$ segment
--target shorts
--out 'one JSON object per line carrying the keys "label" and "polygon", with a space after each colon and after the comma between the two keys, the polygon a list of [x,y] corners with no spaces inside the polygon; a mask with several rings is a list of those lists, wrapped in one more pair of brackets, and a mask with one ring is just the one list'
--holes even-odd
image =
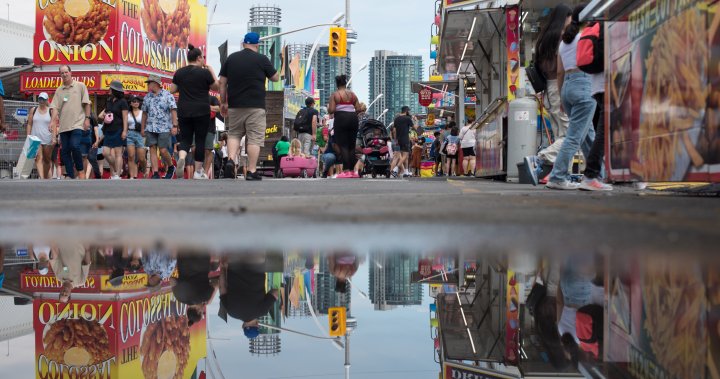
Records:
{"label": "shorts", "polygon": [[120,130],[113,132],[105,132],[104,134],[103,147],[114,148],[122,147],[125,145],[125,141],[121,138],[122,130]]}
{"label": "shorts", "polygon": [[82,140],[79,146],[82,157],[84,158],[88,157],[89,154],[91,149],[92,143],[90,140],[86,141]]}
{"label": "shorts", "polygon": [[248,157],[246,156],[240,156],[237,163],[236,161],[236,163],[238,167],[247,167]]}
{"label": "shorts", "polygon": [[264,147],[266,126],[266,113],[265,109],[259,108],[232,108],[228,110],[227,125],[227,132],[229,137],[240,139],[246,136],[246,145],[251,145]]}
{"label": "shorts", "polygon": [[133,130],[129,130],[128,133],[126,141],[127,141],[127,146],[133,146],[136,148],[142,148],[142,149],[146,148],[145,143],[145,138],[143,137],[142,136],[140,132]]}
{"label": "shorts", "polygon": [[475,149],[471,147],[469,148],[462,148],[463,156],[466,157],[474,156],[476,155],[474,150]]}
{"label": "shorts", "polygon": [[[208,132],[205,140],[204,147],[207,150],[212,150],[214,149],[215,137],[215,133]],[[196,144],[196,143],[193,136],[193,146],[197,145]]]}
{"label": "shorts", "polygon": [[171,133],[169,132],[156,133],[150,132],[146,132],[146,146],[150,147],[151,146],[157,146],[161,148],[165,148],[169,149],[171,145]]}
{"label": "shorts", "polygon": [[409,140],[407,141],[398,141],[398,147],[397,151],[399,152],[403,152],[408,153],[411,151],[411,144]]}

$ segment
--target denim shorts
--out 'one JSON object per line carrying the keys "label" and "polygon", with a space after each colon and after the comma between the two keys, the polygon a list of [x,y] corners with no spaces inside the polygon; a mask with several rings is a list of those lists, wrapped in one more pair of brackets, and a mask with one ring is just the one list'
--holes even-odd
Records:
{"label": "denim shorts", "polygon": [[115,132],[105,132],[104,135],[103,146],[110,148],[116,148],[121,147],[125,145],[125,141],[121,138],[122,130],[119,130]]}
{"label": "denim shorts", "polygon": [[145,138],[143,137],[142,136],[140,132],[134,130],[130,130],[128,131],[127,140],[127,146],[133,146],[137,148],[145,148]]}

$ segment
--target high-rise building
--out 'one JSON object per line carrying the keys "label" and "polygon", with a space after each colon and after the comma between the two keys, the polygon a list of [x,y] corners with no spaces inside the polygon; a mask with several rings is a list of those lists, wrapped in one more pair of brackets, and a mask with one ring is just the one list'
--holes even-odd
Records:
{"label": "high-rise building", "polygon": [[[261,37],[277,34],[281,32],[280,24],[282,15],[281,8],[274,6],[254,6],[250,8],[250,19],[248,23],[248,31],[254,32],[258,33]],[[275,68],[279,71],[281,67],[281,53],[283,48],[281,37],[276,37],[267,40],[261,41],[259,47],[259,53],[267,56]],[[270,90],[282,90],[282,83],[267,82]]]}
{"label": "high-rise building", "polygon": [[321,106],[327,106],[329,101],[330,96],[336,89],[335,77],[344,74],[349,78],[352,77],[350,52],[348,48],[348,56],[345,58],[338,58],[329,56],[329,46],[320,46],[316,57],[317,65],[317,88],[319,89],[320,103]]}
{"label": "high-rise building", "polygon": [[335,291],[335,284],[336,280],[329,270],[329,265],[326,258],[321,258],[318,272],[316,278],[316,288],[315,295],[312,300],[314,309],[320,314],[327,314],[330,307],[345,307],[350,310],[351,302],[351,288],[349,284],[346,293],[340,293]]}
{"label": "high-rise building", "polygon": [[390,310],[398,306],[422,305],[422,285],[417,283],[411,283],[411,273],[417,269],[419,257],[415,255],[395,254],[373,254],[370,255],[371,262],[377,263],[369,265],[369,295],[371,302],[375,306],[375,310]]}
{"label": "high-rise building", "polygon": [[391,51],[379,50],[372,59],[369,66],[369,97],[368,101],[372,102],[380,94],[384,95],[373,106],[369,111],[372,118],[377,119],[384,110],[389,109],[381,121],[388,125],[403,106],[409,106],[413,115],[422,112],[422,107],[418,104],[417,94],[412,93],[411,82],[416,81],[421,81],[423,76],[423,65],[421,56],[403,55]]}

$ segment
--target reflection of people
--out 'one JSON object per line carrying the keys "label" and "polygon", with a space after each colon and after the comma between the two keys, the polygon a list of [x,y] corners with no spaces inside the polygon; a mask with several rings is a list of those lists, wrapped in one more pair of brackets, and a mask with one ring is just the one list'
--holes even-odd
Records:
{"label": "reflection of people", "polygon": [[143,258],[143,264],[144,270],[148,276],[148,280],[146,286],[152,291],[156,291],[160,289],[163,280],[170,278],[176,266],[176,260],[172,253],[168,251],[153,251],[146,254]]}
{"label": "reflection of people", "polygon": [[346,293],[347,289],[348,279],[352,277],[357,272],[360,261],[359,257],[351,254],[338,253],[330,256],[328,260],[330,272],[336,279],[336,284],[335,288],[336,292]]}
{"label": "reflection of people", "polygon": [[31,255],[37,262],[37,267],[38,271],[41,275],[45,275],[48,273],[50,252],[51,250],[50,246],[30,245],[28,248]]}
{"label": "reflection of people", "polygon": [[4,264],[5,254],[4,250],[0,245],[0,288],[3,288],[4,281],[5,277],[4,270]]}
{"label": "reflection of people", "polygon": [[211,258],[209,254],[189,254],[179,253],[177,259],[177,267],[178,275],[177,279],[173,280],[173,293],[178,301],[184,304],[188,305],[187,314],[189,326],[201,320],[205,314],[205,307],[210,300],[214,292],[214,288],[211,284],[209,278],[209,274],[211,270]]}
{"label": "reflection of people", "polygon": [[257,337],[259,333],[258,318],[267,314],[279,296],[277,288],[266,293],[266,277],[261,264],[256,260],[252,262],[252,257],[229,259],[224,258],[221,264],[221,273],[219,282],[221,303],[218,315],[225,320],[230,316],[243,321],[243,328],[245,336],[251,339]]}
{"label": "reflection of people", "polygon": [[71,297],[72,290],[85,284],[90,270],[91,260],[91,256],[89,250],[78,241],[73,243],[63,243],[52,247],[50,254],[50,264],[57,279],[62,285],[59,296],[60,303],[67,303]]}

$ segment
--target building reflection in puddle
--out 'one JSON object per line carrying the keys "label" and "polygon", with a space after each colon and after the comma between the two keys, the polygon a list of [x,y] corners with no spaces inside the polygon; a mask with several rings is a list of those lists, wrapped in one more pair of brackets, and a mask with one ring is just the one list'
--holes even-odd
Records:
{"label": "building reflection in puddle", "polygon": [[[8,341],[8,357],[0,357],[0,375],[4,378],[152,378],[237,377],[276,377],[366,375],[380,378],[423,377],[463,378],[468,377],[507,378],[536,377],[720,378],[720,266],[716,260],[699,257],[629,257],[618,254],[582,254],[567,256],[505,254],[405,252],[297,252],[237,251],[226,253],[156,247],[87,245],[75,241],[53,244],[3,247],[2,304],[5,316],[0,321],[0,339]],[[334,308],[346,310],[346,332],[332,337]]]}

